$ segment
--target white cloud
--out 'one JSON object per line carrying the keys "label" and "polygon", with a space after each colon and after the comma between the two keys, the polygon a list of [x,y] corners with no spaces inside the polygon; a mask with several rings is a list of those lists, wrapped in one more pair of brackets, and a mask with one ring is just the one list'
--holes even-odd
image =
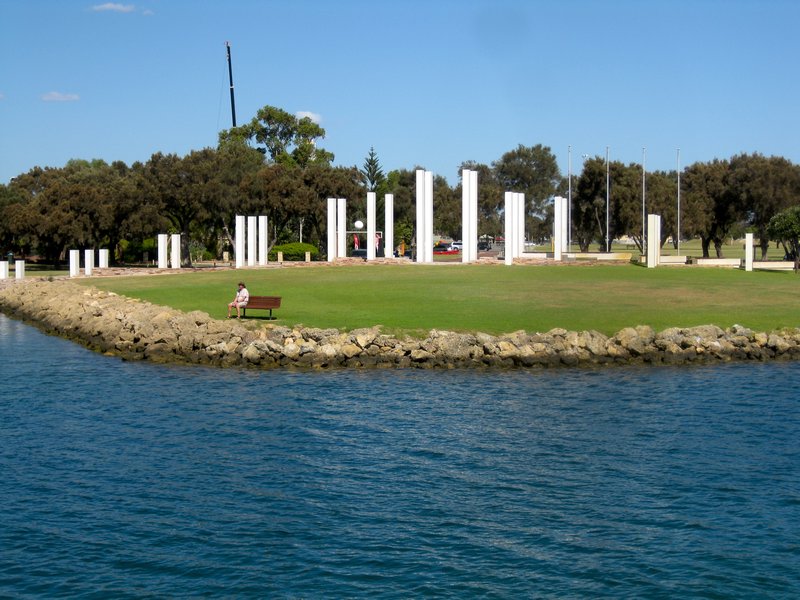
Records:
{"label": "white cloud", "polygon": [[79,100],[79,96],[76,94],[51,91],[42,95],[40,100],[47,102],[68,102],[75,101]]}
{"label": "white cloud", "polygon": [[1,100],[5,99],[5,95],[1,92],[0,93],[0,100]]}
{"label": "white cloud", "polygon": [[96,12],[109,11],[127,13],[133,12],[135,9],[135,5],[125,5],[118,3],[107,2],[107,3],[92,6],[92,10]]}
{"label": "white cloud", "polygon": [[153,10],[149,9],[144,9],[141,13],[145,16],[152,16],[155,14]]}
{"label": "white cloud", "polygon": [[320,124],[322,120],[322,116],[316,113],[308,111],[299,111],[294,115],[299,119],[308,118],[315,123]]}

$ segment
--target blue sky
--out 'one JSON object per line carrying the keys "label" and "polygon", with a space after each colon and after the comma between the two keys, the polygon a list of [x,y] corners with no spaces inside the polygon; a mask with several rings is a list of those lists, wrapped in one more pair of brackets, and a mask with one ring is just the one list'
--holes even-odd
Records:
{"label": "blue sky", "polygon": [[489,163],[520,144],[550,146],[566,176],[570,145],[573,172],[579,172],[583,155],[604,155],[608,145],[612,160],[640,163],[645,146],[647,170],[675,168],[678,147],[682,165],[749,152],[778,155],[800,163],[800,81],[798,77],[800,2],[793,0],[394,0],[119,0],[0,0],[0,184],[36,166],[63,166],[70,158],[145,161],[156,151],[181,154],[216,144],[218,131],[231,126],[225,42],[231,42],[238,123],[245,123],[265,104],[317,115],[328,136],[319,144],[336,155],[335,164],[360,166],[373,145],[385,170],[423,166],[455,183],[462,160]]}

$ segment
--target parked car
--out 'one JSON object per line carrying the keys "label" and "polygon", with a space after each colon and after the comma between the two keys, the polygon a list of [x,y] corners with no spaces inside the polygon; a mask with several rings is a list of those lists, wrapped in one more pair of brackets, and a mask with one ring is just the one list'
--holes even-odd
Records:
{"label": "parked car", "polygon": [[479,251],[484,250],[482,251],[487,251],[491,249],[491,244],[487,241],[479,241],[478,245],[478,249]]}
{"label": "parked car", "polygon": [[450,244],[450,250],[455,251],[459,251],[459,252],[463,250],[463,245],[462,241],[455,241]]}

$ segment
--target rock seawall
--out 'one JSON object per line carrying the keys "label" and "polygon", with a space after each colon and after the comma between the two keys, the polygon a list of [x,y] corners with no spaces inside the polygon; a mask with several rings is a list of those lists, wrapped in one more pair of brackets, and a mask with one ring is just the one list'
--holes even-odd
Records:
{"label": "rock seawall", "polygon": [[460,333],[432,330],[425,339],[402,338],[382,334],[379,326],[345,332],[332,329],[263,325],[253,321],[217,320],[200,311],[187,313],[60,280],[32,282],[0,288],[0,310],[50,332],[79,342],[93,349],[127,359],[228,366],[329,368],[348,367],[426,368],[587,366],[613,364],[681,364],[739,360],[800,359],[800,328],[769,333],[755,332],[737,325],[725,330],[713,325],[685,328],[671,328],[658,332],[647,326],[627,328],[610,337],[595,331],[574,332],[556,328],[546,333],[517,332],[496,336],[483,333]]}

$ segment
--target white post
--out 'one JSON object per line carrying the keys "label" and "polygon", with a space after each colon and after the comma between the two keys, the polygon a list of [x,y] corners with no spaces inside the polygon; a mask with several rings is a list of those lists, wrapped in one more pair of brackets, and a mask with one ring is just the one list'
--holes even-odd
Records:
{"label": "white post", "polygon": [[504,261],[506,265],[513,265],[513,251],[515,242],[514,237],[515,206],[514,197],[514,192],[506,191],[504,197],[505,202],[504,215]]}
{"label": "white post", "polygon": [[337,253],[336,252],[336,198],[327,198],[327,261],[331,262],[335,261]]}
{"label": "white post", "polygon": [[393,257],[394,253],[394,235],[393,237],[394,220],[393,194],[385,194],[385,216],[384,239],[384,255],[387,259]]}
{"label": "white post", "polygon": [[171,239],[171,251],[170,256],[172,269],[181,269],[181,234],[172,234]]}
{"label": "white post", "polygon": [[563,229],[563,222],[564,212],[563,208],[564,198],[557,195],[554,199],[554,211],[553,252],[554,260],[558,261],[562,261],[563,239],[562,241]]}
{"label": "white post", "polygon": [[268,218],[266,215],[258,216],[258,264],[265,267],[268,263]]}
{"label": "white post", "polygon": [[461,238],[462,242],[462,251],[461,263],[468,263],[471,259],[470,254],[471,246],[470,241],[472,236],[471,227],[470,206],[472,177],[471,176],[471,170],[463,169],[461,174],[462,180],[462,234]]}
{"label": "white post", "polygon": [[109,249],[99,249],[98,253],[99,263],[99,268],[108,268],[109,264]]}
{"label": "white post", "polygon": [[647,244],[647,268],[655,268],[660,261],[661,215],[647,214],[647,232],[646,236]]}
{"label": "white post", "polygon": [[234,250],[235,258],[235,269],[243,268],[245,264],[245,231],[246,227],[245,222],[245,216],[241,215],[235,215],[235,237],[234,242],[235,246]]}
{"label": "white post", "polygon": [[77,277],[80,272],[80,250],[74,249],[69,251],[69,261],[70,277]]}
{"label": "white post", "polygon": [[517,192],[515,198],[517,221],[516,246],[515,257],[521,257],[524,252],[525,237],[525,197],[524,193]]}
{"label": "white post", "polygon": [[[470,247],[469,258],[471,262],[477,260],[478,254],[477,246],[478,244],[478,171],[470,171],[470,187],[469,210],[470,232],[471,236],[469,241]],[[462,240],[466,247],[467,241]]]}
{"label": "white post", "polygon": [[753,233],[746,233],[745,242],[745,271],[749,272],[753,270],[754,252]]}
{"label": "white post", "polygon": [[15,279],[23,279],[25,276],[25,260],[15,260]]}
{"label": "white post", "polygon": [[0,280],[9,279],[9,263],[6,259],[0,262]]}
{"label": "white post", "polygon": [[337,257],[346,257],[346,236],[347,232],[346,211],[346,198],[339,198],[337,201]]}
{"label": "white post", "polygon": [[416,198],[416,262],[420,263],[424,262],[425,254],[425,237],[424,233],[425,229],[425,170],[416,170],[415,190]]}
{"label": "white post", "polygon": [[367,261],[376,259],[376,248],[375,244],[376,238],[376,192],[367,192],[367,214],[366,253]]}
{"label": "white post", "polygon": [[425,224],[425,239],[426,249],[425,262],[432,263],[433,261],[433,174],[431,171],[425,171],[425,203],[426,207]]}
{"label": "white post", "polygon": [[94,264],[94,249],[84,249],[84,272],[87,277],[92,275]]}
{"label": "white post", "polygon": [[168,268],[167,251],[167,244],[168,234],[157,234],[158,248],[158,258],[157,265],[159,269],[164,269]]}
{"label": "white post", "polygon": [[247,216],[247,264],[250,268],[256,265],[256,245],[257,223],[257,216]]}

